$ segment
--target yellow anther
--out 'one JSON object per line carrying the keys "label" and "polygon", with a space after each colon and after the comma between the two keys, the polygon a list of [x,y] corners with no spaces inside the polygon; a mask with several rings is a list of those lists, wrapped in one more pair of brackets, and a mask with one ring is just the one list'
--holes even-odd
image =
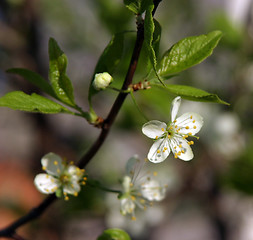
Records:
{"label": "yellow anther", "polygon": [[70,198],[66,195],[64,199],[64,200],[68,201],[69,199]]}
{"label": "yellow anther", "polygon": [[160,153],[162,151],[158,150],[157,149],[157,153]]}
{"label": "yellow anther", "polygon": [[180,147],[178,148],[182,148],[182,144],[177,145]]}
{"label": "yellow anther", "polygon": [[195,143],[193,141],[189,141],[188,143],[189,145],[193,145]]}
{"label": "yellow anther", "polygon": [[176,120],[172,121],[175,123],[178,121]]}
{"label": "yellow anther", "polygon": [[132,216],[131,219],[132,221],[136,221],[136,217]]}
{"label": "yellow anther", "polygon": [[171,126],[168,128],[171,130],[173,130],[173,127]]}
{"label": "yellow anther", "polygon": [[157,141],[158,137],[158,136],[156,136],[155,138]]}
{"label": "yellow anther", "polygon": [[178,154],[176,152],[174,156],[176,158],[178,158]]}
{"label": "yellow anther", "polygon": [[60,173],[60,169],[57,169],[57,173]]}
{"label": "yellow anther", "polygon": [[[51,182],[54,183],[56,181],[52,178],[51,177]],[[48,175],[47,174],[47,176],[48,176]]]}
{"label": "yellow anther", "polygon": [[67,193],[67,192],[63,192],[63,193],[66,197]]}
{"label": "yellow anther", "polygon": [[190,132],[187,134],[190,136],[193,134]]}
{"label": "yellow anther", "polygon": [[183,153],[185,153],[185,151],[183,150],[180,151]]}
{"label": "yellow anther", "polygon": [[49,192],[49,189],[45,189],[46,192]]}
{"label": "yellow anther", "polygon": [[157,176],[157,172],[155,172],[157,171],[153,172],[153,176]]}
{"label": "yellow anther", "polygon": [[184,128],[189,129],[189,126],[187,126]]}
{"label": "yellow anther", "polygon": [[194,126],[192,127],[195,129],[198,127]]}
{"label": "yellow anther", "polygon": [[47,180],[49,177],[49,175],[46,175]]}
{"label": "yellow anther", "polygon": [[42,170],[44,170],[45,172],[46,168],[45,165],[44,167],[43,165]]}
{"label": "yellow anther", "polygon": [[56,161],[54,161],[54,165],[58,165],[58,162]]}
{"label": "yellow anther", "polygon": [[176,128],[179,126],[175,125],[175,129]]}
{"label": "yellow anther", "polygon": [[84,181],[81,182],[82,185],[86,185],[86,182]]}
{"label": "yellow anther", "polygon": [[177,154],[179,157],[181,155],[181,151],[180,150]]}
{"label": "yellow anther", "polygon": [[131,194],[131,198],[134,202],[136,199],[136,197],[132,195]]}
{"label": "yellow anther", "polygon": [[176,149],[178,147],[176,146],[173,148]]}
{"label": "yellow anther", "polygon": [[162,131],[164,131],[164,128],[161,128]]}
{"label": "yellow anther", "polygon": [[87,178],[88,177],[83,177],[83,181],[84,179],[86,182]]}
{"label": "yellow anther", "polygon": [[147,202],[143,199],[141,199],[140,202],[141,204],[145,204]]}
{"label": "yellow anther", "polygon": [[170,140],[171,136],[169,133],[167,136]]}
{"label": "yellow anther", "polygon": [[165,152],[165,150],[162,151]]}
{"label": "yellow anther", "polygon": [[85,170],[86,169],[81,169],[81,173],[82,171],[84,174]]}
{"label": "yellow anther", "polygon": [[193,118],[191,114],[190,119],[192,119]]}
{"label": "yellow anther", "polygon": [[74,192],[74,196],[77,197],[78,196],[78,192]]}
{"label": "yellow anther", "polygon": [[71,160],[70,165],[73,165],[75,163],[72,161]]}
{"label": "yellow anther", "polygon": [[197,121],[193,120],[193,124],[194,123]]}
{"label": "yellow anther", "polygon": [[164,150],[167,150],[169,148],[165,147],[164,146]]}
{"label": "yellow anther", "polygon": [[189,135],[184,135],[183,137],[185,140],[188,136]]}

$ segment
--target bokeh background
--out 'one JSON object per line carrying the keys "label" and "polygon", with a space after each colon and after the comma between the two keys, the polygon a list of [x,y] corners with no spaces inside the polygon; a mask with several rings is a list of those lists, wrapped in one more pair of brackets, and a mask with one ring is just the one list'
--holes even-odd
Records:
{"label": "bokeh background", "polygon": [[[212,56],[199,65],[192,68],[169,80],[167,83],[186,84],[217,94],[224,100],[230,103],[230,106],[207,103],[200,103],[183,100],[180,113],[191,110],[199,113],[204,117],[205,123],[194,146],[195,159],[187,163],[171,157],[161,164],[147,164],[150,169],[160,171],[161,180],[169,185],[166,199],[143,212],[137,212],[137,221],[132,221],[120,215],[118,202],[116,194],[109,194],[93,188],[85,187],[78,198],[72,198],[69,202],[57,201],[38,219],[17,230],[26,239],[47,240],[58,240],[81,239],[94,240],[107,227],[119,227],[125,229],[135,240],[239,240],[253,240],[253,109],[252,105],[253,71],[253,0],[163,0],[158,8],[155,16],[162,26],[160,55],[174,43],[187,36],[198,35],[214,30],[221,30],[225,34]],[[124,6],[122,0],[0,0],[0,95],[15,90],[22,90],[29,93],[40,91],[23,79],[6,73],[7,68],[22,67],[38,72],[47,79],[48,71],[48,60],[47,45],[49,37],[54,37],[68,56],[69,62],[67,73],[73,82],[77,102],[86,110],[88,106],[87,101],[88,87],[98,58],[114,33],[127,30],[135,30],[135,21],[133,16]],[[73,116],[32,114],[0,108],[0,229],[24,214],[42,201],[44,197],[34,188],[33,181],[36,174],[41,171],[40,158],[48,152],[54,152],[70,160],[77,161],[98,136],[100,131],[81,119]],[[141,134],[141,127],[145,120],[133,104],[132,99],[128,98],[111,131],[107,141],[87,167],[87,171],[90,177],[98,179],[107,186],[115,189],[119,188],[119,180],[124,173],[124,167],[128,159],[136,153],[143,160],[153,142]],[[134,94],[140,107],[150,120],[170,121],[170,103],[173,96],[159,89],[153,89]],[[128,32],[126,36],[123,60],[114,76],[116,82],[120,83],[125,76],[135,36],[134,32]],[[105,117],[118,93],[108,90],[95,97],[94,108],[100,116]],[[139,65],[134,79],[137,83],[146,73],[146,64],[144,60]]]}

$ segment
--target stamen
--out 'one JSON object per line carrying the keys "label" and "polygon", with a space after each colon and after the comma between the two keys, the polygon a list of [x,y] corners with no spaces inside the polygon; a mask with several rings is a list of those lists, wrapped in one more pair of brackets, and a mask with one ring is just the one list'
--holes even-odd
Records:
{"label": "stamen", "polygon": [[156,136],[155,138],[157,141],[158,137],[158,136]]}
{"label": "stamen", "polygon": [[136,197],[132,195],[131,198],[134,202],[136,199]]}
{"label": "stamen", "polygon": [[157,172],[153,172],[153,176],[157,176]]}
{"label": "stamen", "polygon": [[136,221],[136,217],[132,216],[131,219],[132,221]]}
{"label": "stamen", "polygon": [[169,133],[167,136],[170,140],[171,136]]}
{"label": "stamen", "polygon": [[46,168],[45,165],[44,167],[43,165],[42,170],[44,170],[45,172]]}
{"label": "stamen", "polygon": [[190,119],[192,119],[193,118],[191,114]]}
{"label": "stamen", "polygon": [[178,148],[182,148],[182,144],[177,145],[180,147]]}
{"label": "stamen", "polygon": [[197,122],[195,121],[197,120],[193,120],[193,123]]}
{"label": "stamen", "polygon": [[193,134],[190,132],[187,134],[190,136]]}
{"label": "stamen", "polygon": [[158,150],[157,149],[157,153],[160,153],[162,151]]}
{"label": "stamen", "polygon": [[54,165],[58,165],[58,162],[56,161],[54,161]]}
{"label": "stamen", "polygon": [[162,131],[164,131],[164,128],[161,128]]}
{"label": "stamen", "polygon": [[74,196],[77,197],[78,196],[78,192],[74,192]]}
{"label": "stamen", "polygon": [[192,127],[195,129],[198,127],[194,126]]}
{"label": "stamen", "polygon": [[165,147],[164,146],[164,150],[167,150],[169,148]]}
{"label": "stamen", "polygon": [[187,126],[184,128],[189,129],[189,126]]}
{"label": "stamen", "polygon": [[66,201],[70,200],[68,199],[70,198],[66,195],[64,199]]}

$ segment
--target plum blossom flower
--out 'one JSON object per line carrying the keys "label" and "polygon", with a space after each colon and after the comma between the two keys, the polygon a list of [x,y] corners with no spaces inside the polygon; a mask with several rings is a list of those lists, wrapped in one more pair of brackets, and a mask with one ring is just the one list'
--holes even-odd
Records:
{"label": "plum blossom flower", "polygon": [[203,123],[203,118],[199,114],[191,112],[185,113],[179,117],[176,118],[181,102],[181,97],[177,97],[172,101],[171,114],[171,120],[168,124],[155,120],[150,121],[143,125],[142,130],[143,134],[150,138],[154,139],[155,141],[151,147],[148,154],[148,158],[151,162],[155,163],[159,163],[165,160],[169,155],[171,150],[176,158],[180,158],[181,160],[188,161],[192,159],[194,155],[190,146],[195,142],[186,140],[189,136],[193,136],[199,132],[202,127]]}
{"label": "plum blossom flower", "polygon": [[165,198],[166,188],[168,186],[160,184],[158,180],[152,178],[157,175],[156,171],[153,175],[153,177],[148,175],[143,178],[139,179],[137,175],[141,172],[139,168],[136,176],[134,167],[138,167],[140,164],[140,160],[135,156],[128,160],[127,167],[126,165],[128,175],[124,176],[122,183],[123,190],[119,197],[121,204],[121,212],[123,215],[130,214],[132,215],[132,220],[136,219],[135,215],[135,211],[136,207],[145,210],[148,206],[152,204],[152,201],[160,201]]}
{"label": "plum blossom flower", "polygon": [[81,189],[80,184],[84,185],[87,178],[84,175],[84,169],[80,169],[72,164],[73,163],[68,164],[61,159],[61,157],[53,153],[48,153],[41,159],[42,169],[47,172],[36,175],[34,181],[35,185],[40,192],[46,194],[50,194],[55,193],[59,197],[64,195],[65,200],[69,200],[68,194],[72,195],[77,196]]}

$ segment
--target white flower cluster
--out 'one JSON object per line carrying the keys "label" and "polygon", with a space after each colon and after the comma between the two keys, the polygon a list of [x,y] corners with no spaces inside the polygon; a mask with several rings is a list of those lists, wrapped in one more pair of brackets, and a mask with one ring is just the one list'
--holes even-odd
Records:
{"label": "white flower cluster", "polygon": [[77,196],[81,189],[80,185],[82,184],[84,185],[87,179],[84,173],[84,169],[80,169],[72,164],[68,164],[62,160],[59,156],[53,153],[48,153],[41,159],[42,169],[47,173],[42,173],[37,175],[34,180],[35,185],[40,192],[46,194],[50,194],[55,193],[59,197],[64,195],[65,200],[69,200],[68,194],[72,195]]}
{"label": "white flower cluster", "polygon": [[155,178],[157,173],[153,173],[153,176],[148,175],[141,179],[138,179],[138,174],[140,173],[140,169],[137,170],[137,176],[135,170],[140,164],[140,160],[136,156],[129,159],[127,165],[127,171],[128,175],[124,176],[122,183],[122,187],[123,189],[122,194],[120,194],[119,198],[121,202],[121,212],[123,215],[130,214],[132,215],[132,220],[136,220],[135,213],[135,208],[138,207],[144,210],[148,207],[146,206],[152,205],[152,201],[162,201],[165,197],[166,189],[167,185],[163,185]]}
{"label": "white flower cluster", "polygon": [[188,137],[193,136],[196,138],[194,135],[199,132],[202,127],[203,123],[203,118],[199,114],[191,112],[186,113],[177,118],[176,118],[181,102],[181,97],[177,97],[172,101],[171,116],[171,120],[168,124],[155,120],[150,121],[143,125],[142,131],[146,136],[155,140],[148,154],[148,158],[151,162],[155,163],[159,163],[165,160],[169,155],[172,150],[175,157],[181,159],[185,161],[189,161],[193,158],[193,154],[192,150],[190,146],[194,144],[193,140],[189,141],[187,139]]}

